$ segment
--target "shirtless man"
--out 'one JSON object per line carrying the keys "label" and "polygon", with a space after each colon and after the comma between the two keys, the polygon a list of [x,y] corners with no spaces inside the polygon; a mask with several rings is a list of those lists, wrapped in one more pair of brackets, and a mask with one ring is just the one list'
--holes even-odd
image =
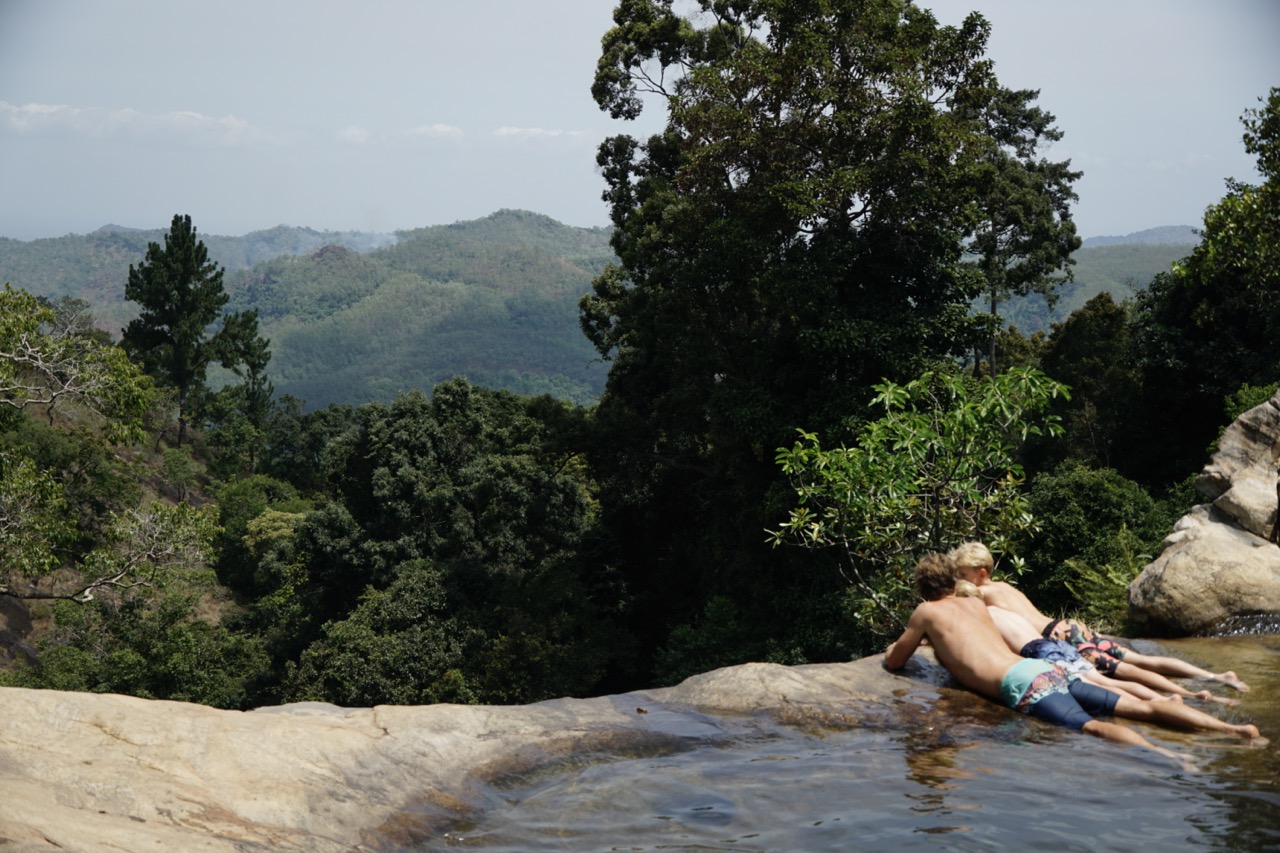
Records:
{"label": "shirtless man", "polygon": [[955,597],[955,564],[947,554],[931,554],[922,559],[915,570],[917,587],[924,601],[915,608],[901,637],[886,650],[885,667],[891,670],[902,669],[926,637],[939,661],[963,686],[1023,713],[1120,743],[1143,746],[1179,760],[1185,758],[1152,744],[1137,732],[1120,725],[1095,719],[1090,713],[1110,715],[1122,697],[1069,677],[1064,671],[1050,663],[1020,656],[1009,649],[980,598]]}
{"label": "shirtless man", "polygon": [[970,581],[981,589],[986,603],[1015,612],[1035,626],[1044,626],[1041,636],[1068,641],[1106,676],[1139,683],[1158,692],[1171,693],[1193,698],[1235,704],[1235,700],[1222,699],[1207,691],[1192,691],[1165,676],[1173,676],[1218,681],[1245,692],[1250,688],[1232,672],[1214,673],[1173,657],[1144,655],[1101,637],[1082,623],[1072,619],[1052,619],[1040,612],[1022,592],[1008,583],[992,581],[990,577],[993,561],[990,551],[982,543],[970,542],[953,549],[951,555],[957,566],[957,577]]}

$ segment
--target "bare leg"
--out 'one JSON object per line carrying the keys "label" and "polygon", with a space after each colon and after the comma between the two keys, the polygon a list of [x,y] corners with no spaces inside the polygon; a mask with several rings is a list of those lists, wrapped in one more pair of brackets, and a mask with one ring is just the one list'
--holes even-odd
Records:
{"label": "bare leg", "polygon": [[1089,734],[1113,742],[1144,747],[1176,761],[1182,770],[1189,772],[1197,772],[1198,768],[1192,763],[1191,756],[1154,745],[1138,733],[1124,726],[1094,719],[1084,725],[1082,730]]}
{"label": "bare leg", "polygon": [[1145,747],[1151,749],[1156,749],[1155,745],[1150,742],[1138,732],[1124,726],[1095,719],[1083,726],[1083,732],[1114,742]]}
{"label": "bare leg", "polygon": [[1233,671],[1214,673],[1180,659],[1172,657],[1144,655],[1128,648],[1123,655],[1123,660],[1145,669],[1167,676],[1181,677],[1220,682],[1242,692],[1247,692],[1250,688],[1245,682],[1238,678]]}
{"label": "bare leg", "polygon": [[1140,700],[1165,701],[1176,698],[1180,701],[1181,697],[1176,694],[1163,695],[1138,682],[1129,682],[1106,677],[1095,669],[1083,675],[1084,680],[1115,693],[1126,694]]}
{"label": "bare leg", "polygon": [[1169,693],[1190,697],[1201,698],[1194,692],[1162,675],[1125,661],[1120,661],[1115,668],[1114,678],[1138,683],[1156,692]]}
{"label": "bare leg", "polygon": [[1209,731],[1231,734],[1260,746],[1267,743],[1254,724],[1231,724],[1190,706],[1181,703],[1155,702],[1137,700],[1130,697],[1120,696],[1115,707],[1115,715],[1132,719],[1160,723],[1183,729]]}
{"label": "bare leg", "polygon": [[1115,669],[1115,678],[1138,683],[1156,692],[1173,694],[1205,701],[1214,701],[1229,705],[1237,704],[1237,700],[1226,699],[1218,697],[1206,690],[1200,691],[1193,691],[1160,674],[1128,662],[1127,658],[1119,662]]}

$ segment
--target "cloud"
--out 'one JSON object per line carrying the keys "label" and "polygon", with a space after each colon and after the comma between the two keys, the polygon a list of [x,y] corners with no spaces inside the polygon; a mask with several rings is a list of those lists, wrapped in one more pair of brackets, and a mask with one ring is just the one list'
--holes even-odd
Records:
{"label": "cloud", "polygon": [[461,138],[465,136],[464,132],[458,127],[452,125],[440,123],[429,124],[403,131],[401,135],[412,137],[443,138]]}
{"label": "cloud", "polygon": [[339,141],[349,144],[358,145],[362,145],[371,142],[373,138],[373,134],[366,129],[361,127],[352,125],[339,130],[336,135]]}
{"label": "cloud", "polygon": [[398,140],[441,139],[462,139],[465,135],[461,129],[452,125],[437,123],[400,131],[392,136],[381,135],[359,126],[352,125],[341,129],[335,135],[339,142],[350,145],[393,144]]}
{"label": "cloud", "polygon": [[576,140],[590,136],[586,131],[551,130],[540,128],[526,128],[503,126],[494,131],[494,136],[507,139],[530,140],[565,139]]}
{"label": "cloud", "polygon": [[0,132],[7,131],[22,134],[47,134],[65,133],[92,138],[125,137],[181,138],[196,143],[230,147],[264,144],[277,144],[281,140],[233,115],[217,118],[190,111],[177,111],[165,113],[147,113],[129,108],[111,110],[99,108],[84,108],[58,104],[27,104],[20,106],[0,100]]}

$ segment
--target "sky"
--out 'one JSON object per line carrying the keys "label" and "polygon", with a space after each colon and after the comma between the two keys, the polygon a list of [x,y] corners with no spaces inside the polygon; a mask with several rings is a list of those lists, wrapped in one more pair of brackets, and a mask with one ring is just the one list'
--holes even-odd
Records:
{"label": "sky", "polygon": [[[601,139],[620,132],[645,135],[661,127],[663,117],[655,105],[636,122],[612,121],[589,95],[601,37],[611,25],[615,0],[227,0],[0,0],[0,236],[24,240],[87,233],[107,224],[165,229],[175,213],[190,214],[200,233],[235,236],[279,225],[384,232],[477,219],[504,208],[532,210],[576,227],[609,225],[594,153]],[[1259,0],[919,0],[947,25],[979,10],[993,25],[988,53],[1004,86],[1041,90],[1039,105],[1055,115],[1064,136],[1047,154],[1083,171],[1073,215],[1082,237],[1120,235],[1163,225],[1200,225],[1205,209],[1223,196],[1225,179],[1256,180],[1253,160],[1242,149],[1240,116],[1280,81],[1280,1]]]}

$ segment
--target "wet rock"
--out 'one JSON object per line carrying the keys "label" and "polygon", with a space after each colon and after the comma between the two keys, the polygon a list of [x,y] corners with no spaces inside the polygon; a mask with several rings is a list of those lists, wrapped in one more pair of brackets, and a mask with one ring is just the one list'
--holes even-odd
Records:
{"label": "wet rock", "polygon": [[[432,835],[439,827],[492,805],[493,784],[589,755],[637,756],[753,737],[776,726],[837,727],[891,724],[936,704],[948,678],[926,649],[915,656],[902,675],[885,672],[880,655],[844,664],[796,666],[748,664],[699,675],[675,687],[588,699],[568,699],[511,707],[441,705],[350,709],[315,702],[238,712],[131,697],[0,688],[0,792],[0,848],[16,851],[117,849],[207,851],[302,850],[318,853],[410,845]],[[982,701],[957,690],[960,700]]]}

